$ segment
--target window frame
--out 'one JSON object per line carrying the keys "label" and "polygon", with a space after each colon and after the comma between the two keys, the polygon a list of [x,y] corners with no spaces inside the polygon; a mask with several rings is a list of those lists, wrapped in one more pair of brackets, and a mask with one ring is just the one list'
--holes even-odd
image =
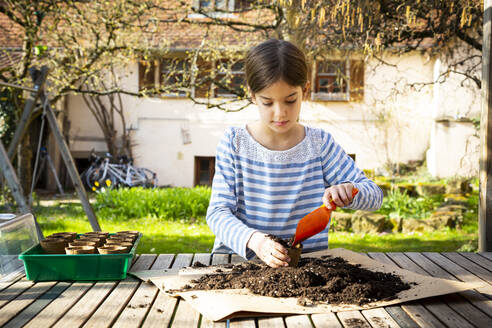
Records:
{"label": "window frame", "polygon": [[[315,60],[313,64],[313,69],[312,84],[313,86],[311,96],[311,100],[316,101],[350,101],[350,87],[351,89],[350,80],[351,79],[350,72],[351,72],[350,65],[350,58],[346,57],[348,58],[343,59],[333,58],[327,59],[323,58]],[[346,84],[346,91],[344,92],[331,93],[323,92],[317,92],[317,83],[319,77],[338,77],[338,73],[319,73],[318,68],[320,62],[345,62],[345,76],[344,80]]]}
{"label": "window frame", "polygon": [[[235,0],[223,0],[224,4],[218,7],[217,2],[222,0],[209,0],[211,4],[209,7],[202,7],[200,0],[193,0],[192,7],[196,10],[206,10],[209,17],[216,18],[232,18],[237,17],[232,13],[235,9]],[[192,13],[188,15],[188,18],[206,18],[207,16],[203,14],[199,13]]]}
{"label": "window frame", "polygon": [[[178,56],[174,57],[163,57],[157,60],[159,62],[158,69],[158,82],[159,89],[163,83],[163,77],[162,79],[163,72],[162,67],[164,61],[168,60],[172,62],[177,61],[183,61],[189,65],[188,69],[191,71],[193,70],[192,63],[185,58],[184,58]],[[187,98],[187,92],[194,97],[195,87],[193,86],[187,90],[189,91],[179,91],[176,93],[166,93],[160,94],[160,97],[169,98]],[[179,71],[179,74],[184,75],[186,72],[186,68]]]}
{"label": "window frame", "polygon": [[[233,93],[219,93],[219,88],[214,82],[212,85],[213,90],[212,97],[215,98],[232,98],[237,97],[237,95]],[[240,62],[242,63],[242,67],[243,69],[239,71],[233,71],[231,70],[230,72],[232,76],[231,80],[235,78],[238,74],[239,75],[243,78],[243,82],[245,82],[244,61],[244,60],[240,61],[237,61],[231,65],[231,67]],[[215,74],[215,78],[217,79],[217,76],[222,75],[225,77],[228,73],[221,73],[217,68],[217,63],[221,61],[219,60],[215,60],[214,63],[214,68],[217,70],[213,73]],[[224,61],[227,63],[230,58],[224,58]]]}
{"label": "window frame", "polygon": [[[145,63],[149,63],[154,66],[150,69],[154,71],[154,76],[153,87],[157,90],[159,90],[163,82],[163,74],[170,71],[163,71],[163,62],[168,61],[173,62],[179,60],[186,60],[186,58],[180,55],[171,57],[166,56],[156,59],[145,61],[138,61],[138,67],[139,71],[147,68]],[[182,98],[187,98],[189,93],[192,97],[196,97],[197,87],[194,85],[186,91],[180,91],[173,93],[152,93],[152,96],[164,98],[173,98],[177,99]],[[218,84],[211,82],[207,88],[211,98],[233,98],[238,97],[235,93],[220,93]],[[221,60],[226,65],[232,61],[231,69],[237,62],[242,62],[243,70],[235,71],[230,71],[231,75],[231,80],[238,76],[240,76],[245,84],[244,60],[232,62],[233,58],[225,57]],[[213,67],[210,73],[213,79],[220,75],[226,76],[228,72],[221,72],[217,67],[220,60],[214,60],[209,64]],[[139,81],[139,91],[143,90],[146,87],[148,87],[145,83],[150,81],[150,77],[147,77],[149,81],[145,81],[145,74]],[[194,66],[192,62],[189,62],[188,67],[192,74],[190,79],[194,78],[193,70],[201,70],[196,62]],[[187,70],[183,70],[180,74],[184,74]],[[197,98],[206,98],[208,97],[201,96]]]}

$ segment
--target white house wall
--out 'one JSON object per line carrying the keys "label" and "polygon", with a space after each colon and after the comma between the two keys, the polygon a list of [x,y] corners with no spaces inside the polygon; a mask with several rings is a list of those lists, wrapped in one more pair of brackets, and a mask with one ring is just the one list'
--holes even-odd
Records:
{"label": "white house wall", "polygon": [[[382,65],[379,61],[371,60],[365,66],[365,99],[363,103],[341,102],[316,102],[306,101],[303,105],[300,120],[303,124],[320,127],[329,131],[348,153],[356,154],[357,165],[364,169],[377,169],[390,162],[406,162],[410,160],[424,160],[430,144],[432,126],[433,86],[426,86],[419,92],[408,89],[408,83],[433,81],[434,60],[415,53],[404,57],[388,56],[383,60],[395,66]],[[229,126],[240,126],[257,119],[257,111],[254,105],[239,112],[226,112],[216,109],[207,109],[186,99],[142,98],[123,96],[128,128],[130,128],[135,164],[153,170],[158,174],[159,184],[191,187],[194,182],[194,156],[214,156],[216,146],[224,130]],[[88,137],[102,137],[80,96],[70,96],[68,103],[68,116],[70,123],[70,148],[75,152],[89,151],[93,148],[104,152],[104,142],[87,141]],[[122,83],[126,89],[138,91],[138,69],[136,63],[129,70]],[[182,129],[189,131],[191,143],[183,144]],[[439,170],[448,174],[455,174],[446,168],[446,159]],[[455,153],[464,153],[464,149],[454,149]]]}

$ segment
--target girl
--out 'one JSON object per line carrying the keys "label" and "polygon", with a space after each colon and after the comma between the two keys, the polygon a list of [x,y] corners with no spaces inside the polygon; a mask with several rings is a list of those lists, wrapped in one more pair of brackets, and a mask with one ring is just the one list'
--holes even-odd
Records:
{"label": "girl", "polygon": [[[374,210],[381,206],[383,195],[378,186],[366,177],[353,161],[334,140],[330,134],[320,129],[304,126],[298,123],[302,100],[306,96],[308,88],[308,66],[304,54],[292,43],[281,40],[271,39],[260,44],[249,51],[245,61],[245,73],[252,101],[259,108],[259,120],[244,126],[227,129],[217,148],[215,174],[212,187],[212,194],[206,218],[208,224],[216,236],[213,253],[236,253],[249,260],[255,255],[271,267],[287,266],[290,260],[284,247],[266,235],[270,233],[286,240],[293,236],[299,219],[324,203],[330,209],[330,198],[337,206],[355,209]],[[304,252],[317,251],[328,247],[328,226],[324,231],[304,241]],[[359,193],[352,199],[352,191],[355,186]]]}

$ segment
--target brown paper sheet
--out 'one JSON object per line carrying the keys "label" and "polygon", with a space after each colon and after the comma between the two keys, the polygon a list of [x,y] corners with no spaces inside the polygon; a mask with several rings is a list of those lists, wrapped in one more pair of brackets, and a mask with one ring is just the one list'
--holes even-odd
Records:
{"label": "brown paper sheet", "polygon": [[381,301],[368,303],[361,306],[352,304],[343,304],[339,305],[321,304],[310,306],[302,306],[297,304],[297,298],[277,298],[255,295],[245,289],[227,290],[193,291],[177,292],[173,290],[180,289],[192,280],[197,278],[204,274],[214,272],[214,267],[159,270],[150,273],[145,271],[131,273],[143,280],[152,282],[160,289],[171,296],[181,297],[204,316],[211,320],[218,321],[243,316],[275,315],[286,314],[309,314],[368,309],[396,304],[429,297],[459,292],[469,289],[481,288],[486,283],[467,283],[421,275],[407,270],[401,269],[395,265],[384,264],[354,252],[340,248],[302,255],[308,257],[320,257],[324,255],[329,255],[335,257],[341,257],[351,264],[359,264],[364,268],[374,271],[387,272],[399,275],[404,282],[417,282],[417,286],[412,284],[410,289],[400,292],[395,299],[388,301]]}

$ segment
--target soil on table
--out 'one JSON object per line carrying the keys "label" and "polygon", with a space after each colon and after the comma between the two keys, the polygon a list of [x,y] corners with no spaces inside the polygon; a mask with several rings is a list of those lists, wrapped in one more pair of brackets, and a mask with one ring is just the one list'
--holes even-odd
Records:
{"label": "soil on table", "polygon": [[262,263],[250,261],[232,265],[230,271],[226,272],[219,269],[215,273],[205,275],[191,282],[193,286],[186,286],[185,290],[249,289],[252,293],[264,296],[277,297],[297,297],[300,305],[307,306],[319,303],[338,304],[344,303],[362,305],[369,302],[378,301],[385,301],[394,299],[399,292],[410,288],[410,284],[404,282],[395,274],[371,271],[356,265],[349,264],[342,258],[325,256],[321,258],[301,258],[297,268],[288,267],[276,268],[271,268]]}

